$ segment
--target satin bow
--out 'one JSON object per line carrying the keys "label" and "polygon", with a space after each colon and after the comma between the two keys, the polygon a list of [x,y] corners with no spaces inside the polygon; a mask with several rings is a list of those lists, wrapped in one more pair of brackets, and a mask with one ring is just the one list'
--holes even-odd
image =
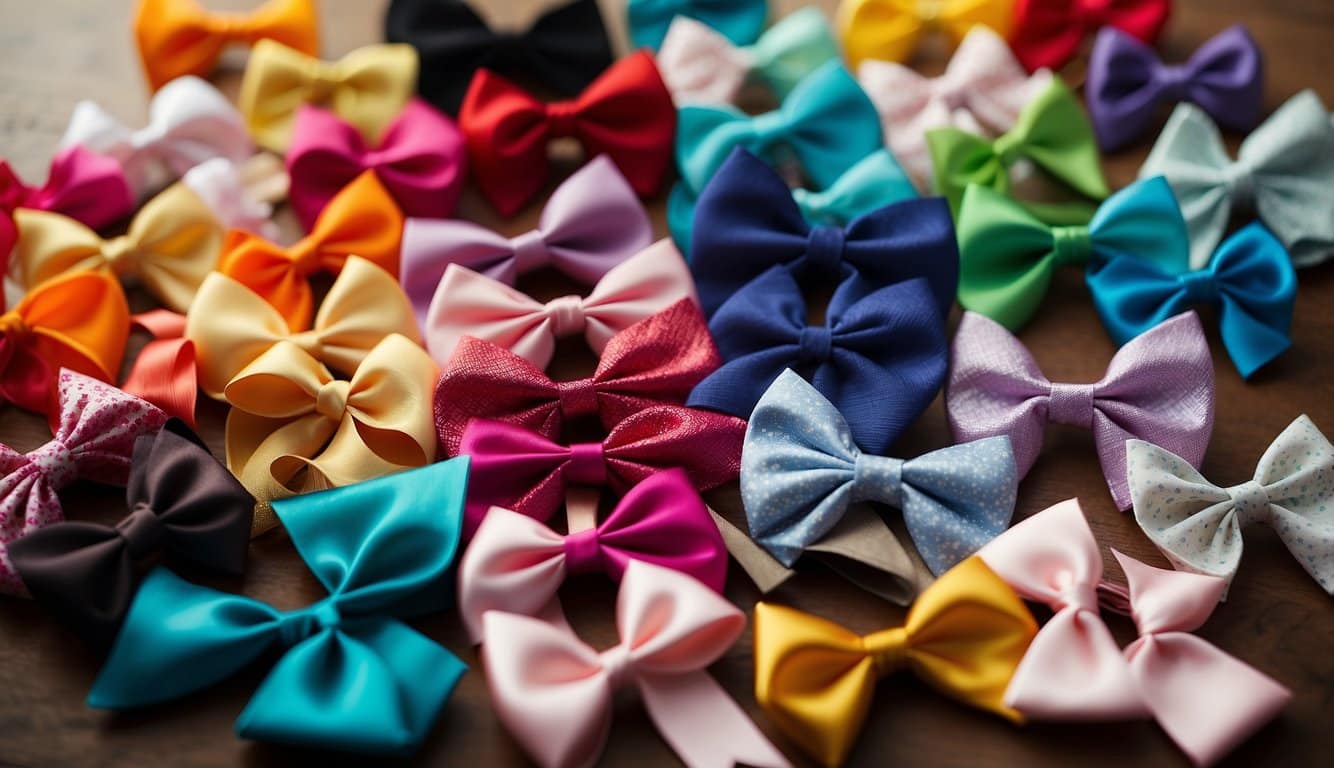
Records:
{"label": "satin bow", "polygon": [[273,219],[273,201],[278,198],[264,197],[268,183],[284,187],[288,184],[280,164],[275,165],[279,173],[272,176],[267,175],[256,184],[249,177],[249,173],[224,158],[214,158],[197,165],[182,176],[181,183],[197,195],[226,230],[237,229],[257,234],[272,241],[280,238],[280,231]]}
{"label": "satin bow", "polygon": [[114,159],[75,145],[59,151],[52,160],[46,183],[40,187],[30,186],[17,176],[7,161],[0,159],[0,214],[13,213],[18,207],[52,212],[74,219],[92,229],[101,229],[122,219],[134,210],[134,198],[119,164]]}
{"label": "satin bow", "polygon": [[977,557],[970,557],[948,571],[922,593],[909,610],[904,625],[859,636],[830,621],[783,606],[765,602],[757,603],[754,616],[756,699],[763,711],[804,751],[826,766],[836,766],[847,760],[870,708],[877,680],[905,668],[950,698],[1020,723],[1024,717],[1001,700],[1038,627],[1019,597]]}
{"label": "satin bow", "polygon": [[466,488],[467,458],[462,458],[344,488],[276,502],[274,508],[304,561],[330,595],[306,607],[283,612],[256,600],[189,583],[160,567],[148,574],[88,698],[89,707],[121,710],[171,700],[213,685],[232,676],[276,647],[278,658],[235,723],[236,734],[243,738],[365,753],[410,756],[421,743],[465,667],[458,658],[399,619],[444,610],[448,602],[449,567],[457,550],[461,506]]}
{"label": "satin bow", "polygon": [[1129,509],[1131,500],[1126,478],[1125,441],[1138,436],[1185,456],[1196,467],[1204,456],[1213,425],[1215,405],[1212,360],[1198,317],[1192,311],[1169,319],[1129,341],[1114,355],[1102,380],[1089,384],[1051,383],[1041,372],[1026,347],[1000,325],[980,314],[965,312],[952,343],[950,376],[945,395],[946,410],[956,441],[962,442],[997,435],[1009,435],[1021,480],[1026,475],[1041,451],[1043,433],[1048,422],[1092,429],[1104,477],[1118,509]]}
{"label": "satin bow", "polygon": [[[1072,498],[1020,522],[982,549],[977,555],[1024,598],[1049,606],[1055,614],[1038,632],[1005,693],[1004,703],[1032,718],[1061,721],[1107,721],[1153,717],[1197,767],[1213,763],[1279,713],[1291,695],[1279,684],[1191,633],[1207,620],[1225,586],[1221,579],[1153,568],[1112,549],[1127,578],[1128,589],[1103,583],[1103,560],[1078,502]],[[1133,617],[1140,637],[1122,651],[1099,614],[1100,602]]]}
{"label": "satin bow", "polygon": [[504,218],[513,216],[542,189],[549,171],[548,144],[554,139],[573,138],[590,157],[606,153],[641,198],[656,194],[670,172],[672,144],[676,129],[676,110],[651,55],[641,50],[613,63],[579,95],[571,100],[543,103],[509,80],[483,68],[473,78],[458,116],[479,190]]}
{"label": "satin bow", "polygon": [[1015,0],[1012,33],[1009,37],[1011,47],[1021,62],[1031,71],[1041,67],[1060,68],[1076,57],[1085,38],[1095,30],[1104,27],[1114,27],[1145,43],[1153,44],[1160,35],[1170,15],[1171,0]]}
{"label": "satin bow", "polygon": [[417,54],[411,46],[400,44],[369,45],[354,50],[335,62],[325,62],[273,40],[261,40],[254,47],[240,87],[238,107],[257,144],[280,154],[285,153],[289,145],[296,113],[302,104],[324,104],[339,117],[355,127],[367,141],[378,141],[383,131],[397,116],[413,95],[418,71]]}
{"label": "satin bow", "polygon": [[314,309],[314,297],[309,278],[317,272],[340,273],[350,257],[356,256],[375,264],[393,275],[397,275],[404,216],[374,171],[365,171],[336,195],[320,213],[308,235],[293,245],[284,247],[249,233],[233,232],[228,236],[219,270],[261,296],[282,316],[292,332],[309,326]]}
{"label": "satin bow", "polygon": [[1136,520],[1144,532],[1178,569],[1220,577],[1229,586],[1237,571],[1243,548],[1242,528],[1261,522],[1271,527],[1304,569],[1329,593],[1334,594],[1334,448],[1309,417],[1302,415],[1292,422],[1262,454],[1252,479],[1224,489],[1214,485],[1181,459],[1165,449],[1135,439],[1127,443],[1128,473]]}
{"label": "satin bow", "polygon": [[411,44],[418,52],[422,62],[417,91],[445,113],[457,114],[474,71],[482,67],[508,75],[532,77],[566,96],[578,93],[614,62],[610,41],[596,0],[573,0],[546,10],[524,32],[492,31],[467,2],[460,0],[391,0],[385,19],[385,40]]}
{"label": "satin bow", "polygon": [[1164,65],[1153,48],[1115,28],[1109,26],[1099,31],[1090,57],[1085,88],[1086,104],[1102,149],[1113,150],[1129,144],[1148,130],[1161,104],[1185,101],[1198,105],[1222,125],[1236,131],[1248,131],[1260,120],[1264,81],[1262,53],[1244,25],[1233,25],[1202,44],[1183,65]]}
{"label": "satin bow", "polygon": [[735,45],[749,45],[759,39],[764,29],[769,13],[767,0],[627,0],[626,9],[629,37],[633,47],[656,50],[663,44],[673,22],[678,17],[690,18],[717,32]]}
{"label": "satin bow", "polygon": [[1241,143],[1236,162],[1230,160],[1217,127],[1202,110],[1192,104],[1178,104],[1140,170],[1140,176],[1165,175],[1180,202],[1191,236],[1191,268],[1203,268],[1223,238],[1232,213],[1254,213],[1281,240],[1298,268],[1318,264],[1334,254],[1334,138],[1334,123],[1315,91],[1305,90],[1289,99]]}
{"label": "satin bow", "polygon": [[985,26],[1005,38],[1010,29],[1013,0],[846,0],[839,5],[838,23],[845,51],[851,66],[855,68],[868,58],[897,62],[910,60],[928,30],[937,30],[943,33],[953,45],[958,45],[972,29]]}
{"label": "satin bow", "polygon": [[752,765],[761,768],[786,768],[790,765],[706,670],[732,647],[744,629],[745,617],[735,606],[690,576],[637,559],[628,563],[617,598],[616,617],[619,644],[600,652],[586,645],[569,630],[529,617],[491,610],[483,618],[482,660],[496,714],[532,760],[544,768],[562,768],[591,765],[598,760],[611,730],[614,694],[627,686],[636,690],[655,727],[687,767]]}

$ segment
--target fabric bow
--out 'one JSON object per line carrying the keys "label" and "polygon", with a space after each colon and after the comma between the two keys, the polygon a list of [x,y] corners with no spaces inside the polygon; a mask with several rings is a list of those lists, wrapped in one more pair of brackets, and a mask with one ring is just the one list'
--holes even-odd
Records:
{"label": "fabric bow", "polygon": [[[1153,717],[1197,767],[1214,763],[1278,713],[1291,694],[1274,681],[1191,633],[1207,620],[1225,586],[1222,579],[1153,568],[1112,549],[1127,578],[1128,589],[1103,583],[1103,558],[1077,500],[1067,500],[1022,521],[983,548],[977,555],[1024,598],[1047,605],[1056,613],[1037,634],[1005,693],[1004,703],[1035,719],[1108,721]],[[1133,618],[1140,637],[1122,651],[1099,614],[1100,601]]]}
{"label": "fabric bow", "polygon": [[400,44],[369,45],[354,50],[336,62],[325,62],[273,40],[262,40],[255,44],[240,87],[238,106],[256,143],[279,154],[285,153],[289,145],[296,113],[303,103],[324,104],[340,118],[357,128],[367,141],[378,141],[385,128],[397,116],[413,95],[418,71],[417,54],[411,46]]}
{"label": "fabric bow", "polygon": [[1136,520],[1144,532],[1178,569],[1220,577],[1230,586],[1240,562],[1243,547],[1242,528],[1259,522],[1270,526],[1301,565],[1329,594],[1334,592],[1334,447],[1306,414],[1290,424],[1265,451],[1251,480],[1228,488],[1218,488],[1173,453],[1137,439],[1127,442],[1127,467]]}
{"label": "fabric bow", "polygon": [[989,28],[1002,38],[1009,34],[1013,0],[869,0],[848,0],[839,5],[839,27],[845,51],[851,66],[855,68],[868,58],[901,63],[911,58],[925,33],[933,29],[944,33],[953,45],[958,45],[970,31],[980,26]]}
{"label": "fabric bow", "polygon": [[627,0],[626,9],[629,35],[632,47],[656,50],[663,44],[673,22],[677,17],[686,17],[701,23],[720,34],[735,45],[749,45],[761,37],[769,14],[767,0]]}
{"label": "fabric bow", "polygon": [[274,213],[273,204],[281,195],[270,198],[265,196],[267,184],[287,187],[286,174],[277,158],[272,158],[279,172],[272,178],[267,173],[257,186],[252,182],[248,172],[224,158],[213,158],[194,167],[182,175],[181,182],[198,196],[226,230],[237,229],[257,234],[273,241],[281,237],[279,227],[272,219]]}
{"label": "fabric bow", "polygon": [[0,214],[12,214],[18,208],[32,209],[60,214],[76,220],[92,229],[101,229],[122,219],[134,210],[134,198],[119,164],[113,158],[93,152],[81,146],[72,146],[59,151],[52,160],[46,183],[40,187],[29,186],[17,176],[7,161],[0,159]]}
{"label": "fabric bow", "polygon": [[1019,60],[1031,71],[1041,67],[1060,68],[1077,56],[1085,38],[1095,30],[1104,27],[1114,27],[1145,43],[1153,44],[1160,35],[1170,14],[1171,4],[1170,0],[1015,0],[1012,33],[1009,37],[1010,44]]}
{"label": "fabric bow", "polygon": [[507,75],[533,77],[565,96],[577,94],[613,63],[613,53],[597,0],[573,0],[548,9],[523,32],[492,31],[467,2],[430,0],[391,0],[385,19],[385,40],[412,44],[423,62],[418,82],[418,92],[444,112],[456,115],[464,98],[467,86],[475,71],[483,67]]}
{"label": "fabric bow", "polygon": [[641,560],[632,560],[626,567],[616,603],[619,644],[600,653],[579,640],[570,629],[525,616],[491,610],[483,618],[482,660],[496,713],[527,754],[543,768],[569,768],[595,764],[610,734],[614,695],[622,687],[635,689],[655,727],[687,767],[741,765],[786,768],[790,765],[706,670],[729,650],[744,630],[745,617],[738,609],[691,576]]}
{"label": "fabric bow", "polygon": [[468,462],[461,458],[349,487],[276,502],[274,508],[304,561],[330,595],[306,607],[283,612],[259,601],[186,582],[164,568],[153,569],[145,579],[87,700],[91,708],[122,709],[166,701],[209,687],[237,673],[275,647],[281,650],[275,663],[235,723],[236,733],[243,738],[349,751],[409,756],[418,748],[465,667],[460,659],[398,619],[445,610],[448,600],[449,566],[456,552]]}
{"label": "fabric bow", "polygon": [[1038,627],[1020,598],[977,557],[970,557],[947,572],[923,592],[909,610],[904,625],[859,636],[834,623],[788,607],[760,601],[754,613],[756,699],[763,711],[803,750],[826,766],[837,766],[847,759],[868,713],[877,680],[905,667],[950,698],[1020,723],[1024,717],[1001,700]]}
{"label": "fabric bow", "polygon": [[1178,104],[1140,170],[1140,176],[1164,175],[1179,200],[1191,235],[1191,269],[1199,269],[1207,263],[1225,234],[1232,212],[1253,213],[1281,240],[1297,267],[1312,266],[1334,255],[1334,137],[1334,124],[1316,92],[1307,89],[1289,99],[1241,143],[1236,162],[1230,160],[1216,125],[1201,109],[1191,104]]}
{"label": "fabric bow", "polygon": [[1262,53],[1244,25],[1235,24],[1202,44],[1183,65],[1164,65],[1153,48],[1111,26],[1100,29],[1090,57],[1085,87],[1086,104],[1101,146],[1105,150],[1119,149],[1140,137],[1149,129],[1161,104],[1185,101],[1198,105],[1220,124],[1232,130],[1245,131],[1255,126],[1261,115],[1264,82]]}
{"label": "fabric bow", "polygon": [[1180,454],[1197,466],[1205,454],[1214,419],[1214,375],[1208,346],[1197,315],[1192,311],[1165,321],[1127,343],[1113,357],[1102,380],[1091,384],[1052,383],[1043,375],[1027,349],[1002,326],[980,314],[965,312],[952,343],[950,380],[946,386],[945,406],[955,439],[961,442],[997,435],[1009,435],[1020,479],[1026,475],[1040,452],[1046,423],[1073,425],[1092,430],[1104,476],[1118,509],[1127,510],[1132,502],[1126,479],[1125,441],[1130,438],[1143,438]]}
{"label": "fabric bow", "polygon": [[569,101],[541,102],[511,81],[483,68],[473,78],[458,116],[476,181],[481,191],[502,216],[511,217],[543,189],[549,169],[547,145],[556,138],[574,138],[589,157],[604,153],[615,163],[639,196],[655,195],[670,172],[672,145],[676,130],[676,110],[651,55],[641,50],[613,63],[579,95]]}

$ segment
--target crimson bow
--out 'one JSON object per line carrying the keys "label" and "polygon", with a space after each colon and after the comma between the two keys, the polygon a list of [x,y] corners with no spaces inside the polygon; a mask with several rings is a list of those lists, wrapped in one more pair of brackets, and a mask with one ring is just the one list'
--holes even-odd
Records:
{"label": "crimson bow", "polygon": [[1159,36],[1170,14],[1170,0],[1016,0],[1014,22],[1010,45],[1017,57],[1030,72],[1043,67],[1058,68],[1075,58],[1085,38],[1103,26],[1112,26],[1146,43],[1152,44]]}

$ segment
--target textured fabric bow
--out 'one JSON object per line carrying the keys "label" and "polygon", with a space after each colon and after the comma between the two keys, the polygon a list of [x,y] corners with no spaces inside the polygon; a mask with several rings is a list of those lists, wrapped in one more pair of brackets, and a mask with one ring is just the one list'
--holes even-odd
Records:
{"label": "textured fabric bow", "polygon": [[159,430],[168,418],[156,407],[103,383],[70,370],[59,371],[59,408],[52,441],[24,455],[0,443],[0,594],[23,595],[28,593],[12,562],[7,548],[16,540],[65,519],[57,493],[80,478],[118,487],[126,484],[131,470],[131,454],[137,437]]}
{"label": "textured fabric bow", "polygon": [[293,245],[284,247],[252,234],[234,231],[228,236],[219,270],[261,296],[282,316],[292,331],[309,326],[314,309],[314,295],[308,278],[318,272],[338,274],[351,256],[361,257],[396,276],[403,225],[403,215],[375,171],[365,171],[329,201],[316,220],[308,235]]}
{"label": "textured fabric bow", "polygon": [[1301,565],[1326,591],[1334,595],[1334,448],[1309,417],[1302,415],[1287,427],[1264,452],[1250,481],[1226,488],[1216,487],[1179,457],[1157,446],[1137,440],[1127,442],[1127,467],[1136,520],[1146,534],[1177,568],[1221,577],[1229,586],[1236,573],[1243,550],[1242,528],[1259,522],[1270,526]]}
{"label": "textured fabric bow", "polygon": [[1102,149],[1111,151],[1131,143],[1148,130],[1162,104],[1184,101],[1198,105],[1220,124],[1232,130],[1245,131],[1255,126],[1261,116],[1264,82],[1262,53],[1244,25],[1239,24],[1229,27],[1200,46],[1183,65],[1164,65],[1153,48],[1111,26],[1100,30],[1090,56],[1085,89],[1087,107]]}
{"label": "textured fabric bow", "polygon": [[369,45],[352,51],[336,62],[325,62],[273,40],[261,40],[254,47],[243,78],[238,98],[238,106],[256,143],[279,154],[285,153],[289,145],[296,113],[302,103],[324,104],[339,117],[357,128],[367,141],[378,141],[384,129],[397,116],[413,95],[418,71],[417,54],[411,46],[400,44]]}
{"label": "textured fabric bow", "polygon": [[502,216],[511,217],[542,190],[549,170],[548,145],[553,139],[574,138],[590,157],[604,153],[615,163],[639,196],[656,194],[670,172],[673,139],[676,131],[676,110],[651,55],[641,50],[613,63],[581,93],[571,100],[543,103],[509,80],[483,68],[473,77],[459,115],[474,175],[480,190]]}
{"label": "textured fabric bow", "polygon": [[945,406],[955,439],[961,442],[997,435],[1009,435],[1020,479],[1026,475],[1040,453],[1045,426],[1049,423],[1077,426],[1092,430],[1102,470],[1116,505],[1124,511],[1132,504],[1126,479],[1125,442],[1130,438],[1145,439],[1180,454],[1197,467],[1205,454],[1214,419],[1214,380],[1211,356],[1197,315],[1192,311],[1165,321],[1128,342],[1113,357],[1102,380],[1089,384],[1052,383],[1043,375],[1028,350],[1000,324],[971,311],[964,314],[952,343],[950,379],[946,387]]}
{"label": "textured fabric bow", "polygon": [[1145,43],[1153,44],[1160,35],[1170,14],[1171,4],[1170,0],[1015,0],[1012,33],[1009,37],[1010,44],[1019,60],[1031,71],[1041,67],[1060,68],[1076,57],[1085,38],[1095,30],[1104,27],[1114,27]]}
{"label": "textured fabric bow", "polygon": [[1201,109],[1188,103],[1177,106],[1139,172],[1141,176],[1164,175],[1173,188],[1189,227],[1192,242],[1191,268],[1203,268],[1224,236],[1232,212],[1256,214],[1287,248],[1295,265],[1301,267],[1322,262],[1334,254],[1334,124],[1316,92],[1307,89],[1289,99],[1241,143],[1236,162],[1230,160],[1217,127]]}
{"label": "textured fabric bow", "polygon": [[840,4],[838,22],[844,48],[850,65],[855,68],[868,59],[900,62],[910,60],[927,30],[939,30],[956,46],[971,30],[981,26],[989,28],[1002,37],[1007,36],[1010,28],[1013,0],[847,0]]}
{"label": "textured fabric bow", "polygon": [[[1291,694],[1276,682],[1190,633],[1206,622],[1225,586],[1222,579],[1153,568],[1112,549],[1126,577],[1128,589],[1102,582],[1103,560],[1077,500],[1063,502],[1022,521],[982,549],[977,555],[1024,598],[1049,606],[1055,613],[1037,634],[1005,693],[1004,703],[1031,717],[1046,720],[1111,721],[1152,716],[1197,767],[1212,764],[1271,719],[1285,706]],[[1100,601],[1133,618],[1140,637],[1122,651],[1099,614]]]}
{"label": "textured fabric bow", "polygon": [[417,50],[422,62],[417,91],[425,98],[449,114],[457,114],[474,71],[482,67],[508,75],[534,78],[566,96],[577,94],[613,63],[611,44],[596,0],[573,0],[545,11],[529,28],[519,33],[491,30],[466,1],[459,0],[392,0],[385,18],[385,40],[410,44]]}
{"label": "textured fabric bow", "polygon": [[869,711],[878,678],[906,668],[945,695],[1020,723],[1023,715],[1002,703],[1003,694],[1037,630],[1035,620],[1017,595],[977,557],[971,557],[954,567],[922,593],[908,612],[904,625],[859,636],[832,622],[785,606],[760,601],[754,615],[756,698],[761,708],[800,748],[826,766],[839,766],[849,755]]}
{"label": "textured fabric bow", "polygon": [[122,219],[134,210],[134,196],[117,161],[79,146],[72,146],[59,151],[52,160],[46,183],[40,187],[29,186],[17,176],[7,161],[0,159],[0,214],[12,213],[18,208],[32,209],[60,214],[76,220],[93,229],[101,229]]}
{"label": "textured fabric bow", "polygon": [[769,12],[767,0],[627,0],[626,8],[629,36],[633,47],[656,50],[663,44],[673,22],[677,17],[684,17],[697,21],[720,34],[735,45],[749,45],[759,39],[765,27]]}
{"label": "textured fabric bow", "polygon": [[570,768],[595,764],[610,734],[614,697],[619,688],[634,688],[656,728],[687,767],[744,765],[783,768],[790,765],[706,670],[729,650],[744,630],[745,617],[738,609],[691,576],[635,559],[627,565],[617,599],[618,645],[600,652],[578,639],[570,629],[525,616],[492,610],[483,617],[482,659],[496,713],[527,754],[543,768]]}
{"label": "textured fabric bow", "polygon": [[186,582],[164,568],[153,569],[145,579],[87,700],[93,708],[124,709],[175,699],[225,680],[276,648],[278,658],[234,725],[242,738],[359,752],[409,756],[418,748],[465,667],[460,659],[398,619],[445,610],[448,600],[449,567],[458,548],[460,512],[466,486],[467,458],[461,458],[349,487],[276,502],[273,506],[302,558],[330,595],[306,607],[283,612],[259,601]]}

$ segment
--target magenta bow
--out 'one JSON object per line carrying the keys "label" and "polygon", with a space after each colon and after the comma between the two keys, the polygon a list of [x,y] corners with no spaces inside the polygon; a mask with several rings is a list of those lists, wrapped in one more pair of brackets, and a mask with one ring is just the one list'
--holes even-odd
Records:
{"label": "magenta bow", "polygon": [[493,611],[484,616],[482,659],[497,715],[531,758],[544,768],[594,765],[611,731],[614,693],[621,687],[633,687],[660,734],[688,767],[747,765],[762,768],[786,768],[789,764],[706,670],[736,642],[745,627],[745,616],[725,599],[687,575],[642,561],[632,561],[627,567],[617,599],[618,645],[600,652],[583,643],[571,630],[528,617]]}
{"label": "magenta bow", "polygon": [[65,519],[57,492],[79,479],[123,487],[128,480],[135,439],[160,430],[168,416],[153,405],[88,376],[62,368],[58,378],[59,411],[53,440],[25,455],[0,443],[0,594],[28,595],[8,556],[7,545],[27,533]]}
{"label": "magenta bow", "polygon": [[6,161],[0,159],[0,212],[11,213],[17,208],[36,209],[58,213],[74,219],[95,230],[99,230],[128,216],[134,209],[134,198],[120,165],[116,160],[79,146],[73,146],[60,151],[52,160],[46,183],[40,187],[29,186],[18,177]]}
{"label": "magenta bow", "polygon": [[1197,316],[1193,311],[1168,319],[1131,340],[1114,355],[1102,380],[1089,384],[1051,383],[1042,373],[1029,351],[1003,326],[980,314],[965,311],[952,345],[951,366],[944,402],[956,442],[966,442],[996,435],[1009,435],[1020,479],[1026,475],[1041,451],[1045,426],[1049,423],[1079,426],[1093,431],[1102,470],[1115,503],[1124,511],[1132,505],[1126,475],[1126,439],[1136,438],[1164,447],[1197,467],[1203,458],[1213,426],[1215,401],[1213,368],[1209,348]]}
{"label": "magenta bow", "polygon": [[298,109],[286,162],[291,180],[289,198],[304,228],[309,232],[326,204],[344,187],[366,170],[373,170],[406,216],[443,218],[454,213],[466,176],[466,150],[461,132],[451,119],[419,99],[412,99],[386,129],[376,148],[368,147],[361,132],[326,109],[306,104]]}
{"label": "magenta bow", "polygon": [[[1191,633],[1206,622],[1227,584],[1223,578],[1154,568],[1112,549],[1126,576],[1127,588],[1102,582],[1103,564],[1098,545],[1077,501],[1072,499],[1035,514],[990,542],[977,553],[993,571],[1025,598],[1049,606],[1055,613],[1037,634],[1012,679],[1003,702],[1036,719],[1101,721],[1153,717],[1196,766],[1213,764],[1275,716],[1287,704],[1291,693],[1280,684]],[[1132,616],[1140,636],[1122,651],[1099,615],[1100,602],[1111,610]]]}

